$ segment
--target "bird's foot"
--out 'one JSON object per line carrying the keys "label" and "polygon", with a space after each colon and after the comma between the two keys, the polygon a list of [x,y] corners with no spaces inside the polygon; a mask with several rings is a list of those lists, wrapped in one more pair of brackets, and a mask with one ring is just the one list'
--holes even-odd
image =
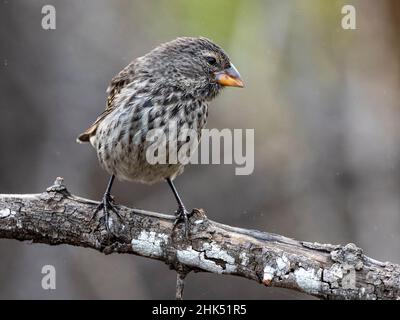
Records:
{"label": "bird's foot", "polygon": [[185,237],[188,238],[189,234],[189,218],[191,214],[188,212],[184,206],[179,206],[178,210],[175,212],[176,218],[174,222],[173,229],[180,223],[178,222],[184,222],[184,227],[183,225]]}
{"label": "bird's foot", "polygon": [[119,213],[117,208],[114,203],[113,197],[109,194],[104,194],[102,200],[97,207],[93,213],[93,214],[89,222],[90,222],[96,217],[97,213],[102,211],[103,213],[102,217],[100,218],[100,222],[102,218],[103,219],[107,232],[114,236],[116,236],[112,230],[111,231],[110,222],[110,213],[115,213],[122,223],[123,219]]}

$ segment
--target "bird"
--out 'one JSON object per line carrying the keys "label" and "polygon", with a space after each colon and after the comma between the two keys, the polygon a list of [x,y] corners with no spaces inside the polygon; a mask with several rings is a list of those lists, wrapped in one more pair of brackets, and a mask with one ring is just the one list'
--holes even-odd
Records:
{"label": "bird", "polygon": [[[227,54],[221,47],[205,37],[179,37],[171,41],[161,44],[146,54],[133,60],[112,79],[107,91],[108,96],[105,109],[88,129],[78,136],[77,143],[89,142],[95,149],[100,165],[110,176],[104,195],[94,214],[102,210],[106,228],[110,233],[109,215],[113,212],[121,219],[111,194],[111,190],[115,180],[137,182],[148,184],[166,181],[171,189],[178,205],[174,226],[180,222],[184,222],[184,233],[188,235],[188,220],[189,214],[174,184],[175,178],[183,172],[184,164],[176,163],[150,164],[146,157],[146,153],[150,145],[146,138],[150,130],[157,129],[167,133],[169,129],[168,123],[175,120],[177,132],[185,128],[196,130],[199,139],[207,120],[209,103],[226,87],[244,87],[243,80]],[[173,143],[177,136],[167,136],[166,149]]]}

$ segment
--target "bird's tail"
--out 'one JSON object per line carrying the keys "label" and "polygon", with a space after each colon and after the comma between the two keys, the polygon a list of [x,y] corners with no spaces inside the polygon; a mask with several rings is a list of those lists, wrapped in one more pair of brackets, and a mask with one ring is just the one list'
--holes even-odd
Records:
{"label": "bird's tail", "polygon": [[90,134],[86,132],[85,132],[81,134],[77,137],[76,142],[81,144],[84,143],[89,142],[90,140]]}
{"label": "bird's tail", "polygon": [[96,120],[88,129],[77,137],[76,141],[79,143],[81,143],[90,142],[90,138],[94,136],[100,123],[113,109],[111,108],[107,109],[96,119]]}

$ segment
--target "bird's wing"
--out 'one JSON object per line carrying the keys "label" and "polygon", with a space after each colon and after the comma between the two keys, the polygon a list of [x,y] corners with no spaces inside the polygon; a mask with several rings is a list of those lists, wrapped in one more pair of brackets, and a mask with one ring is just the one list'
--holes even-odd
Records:
{"label": "bird's wing", "polygon": [[98,127],[102,120],[113,111],[117,107],[115,103],[116,97],[126,85],[133,81],[134,73],[134,62],[132,62],[115,76],[112,80],[107,90],[108,95],[106,108],[100,115],[92,125],[84,132],[77,137],[77,142],[81,143],[85,142],[89,142],[91,137],[95,134]]}

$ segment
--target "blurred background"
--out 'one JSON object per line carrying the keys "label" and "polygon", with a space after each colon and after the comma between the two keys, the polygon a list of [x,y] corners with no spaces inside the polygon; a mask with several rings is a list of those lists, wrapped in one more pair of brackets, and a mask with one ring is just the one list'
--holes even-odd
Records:
{"label": "blurred background", "polygon": [[[207,36],[226,49],[247,84],[244,90],[227,89],[210,107],[208,128],[255,128],[255,170],[251,176],[235,176],[234,165],[192,165],[175,181],[188,207],[205,207],[210,218],[226,224],[269,231],[302,240],[341,244],[353,242],[362,247],[367,255],[380,260],[400,263],[400,61],[400,1],[394,0],[326,1],[322,0],[216,1],[212,0],[132,1],[0,0],[0,193],[40,193],[61,175],[72,193],[92,199],[101,199],[108,177],[98,164],[94,150],[87,145],[76,145],[75,139],[105,107],[106,89],[111,78],[134,58],[143,55],[160,43],[182,36]],[[162,263],[130,255],[104,255],[92,250],[65,246],[53,247],[0,239],[0,299],[174,299],[175,273]],[[303,299],[309,296],[283,289],[269,288],[241,278],[208,274],[190,274],[184,295],[189,299]],[[131,183],[117,183],[112,191],[120,204],[172,214],[176,207],[175,201],[166,183],[149,186]],[[45,291],[41,288],[41,267],[47,264],[55,265],[57,272],[57,290]],[[357,11],[357,30],[344,30],[341,26],[343,4],[353,4]],[[56,30],[46,31],[41,28],[42,6],[54,4],[57,14]]]}

